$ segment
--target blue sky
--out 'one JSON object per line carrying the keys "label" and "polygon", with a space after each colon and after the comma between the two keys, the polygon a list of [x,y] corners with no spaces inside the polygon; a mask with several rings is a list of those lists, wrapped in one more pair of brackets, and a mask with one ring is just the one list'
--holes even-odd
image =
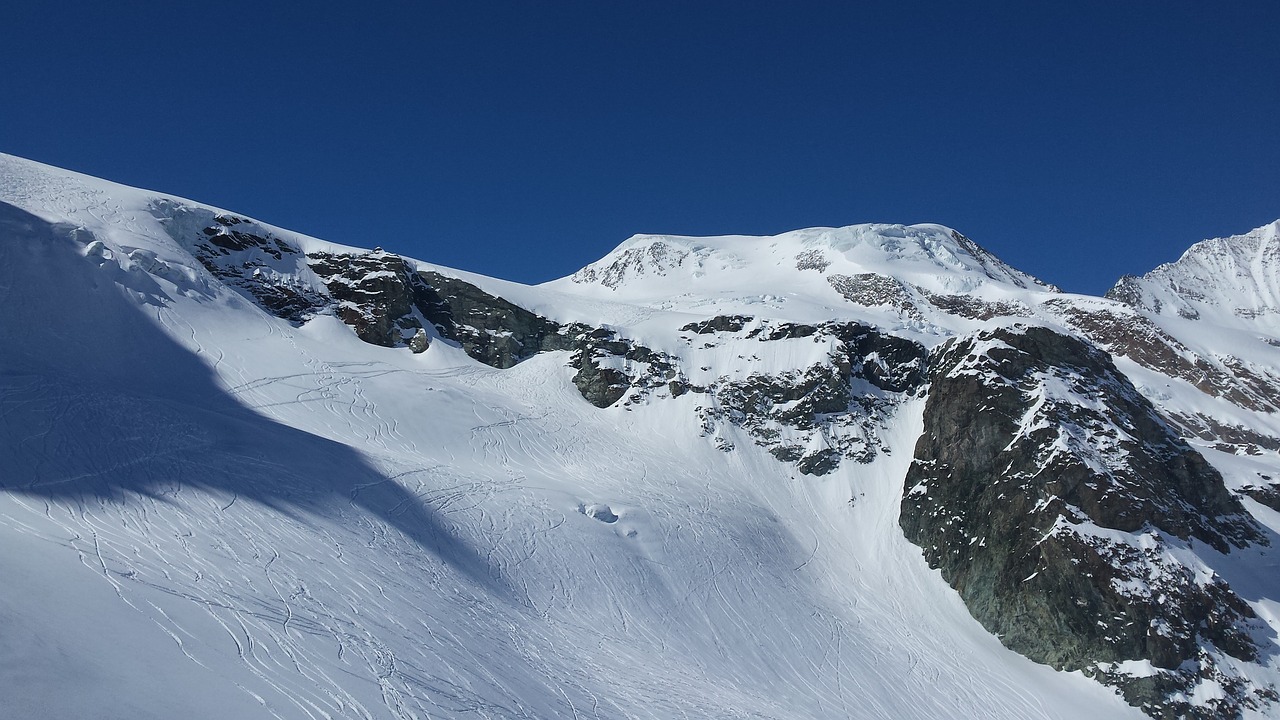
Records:
{"label": "blue sky", "polygon": [[1204,237],[1242,232],[1280,217],[1280,2],[1062,2],[516,2],[285,4],[249,3],[7,3],[0,11],[0,151],[203,201],[334,241],[392,250],[437,263],[530,283],[558,277],[594,260],[633,233],[770,234],[800,227],[868,222],[936,222],[956,227],[1015,266],[1076,292],[1103,293],[1121,273],[1142,273]]}

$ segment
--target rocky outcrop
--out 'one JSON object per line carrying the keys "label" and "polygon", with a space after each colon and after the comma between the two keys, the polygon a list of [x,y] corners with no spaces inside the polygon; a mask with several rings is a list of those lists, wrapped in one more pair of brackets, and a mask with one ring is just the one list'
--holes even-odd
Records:
{"label": "rocky outcrop", "polygon": [[971,319],[988,320],[999,317],[1031,317],[1033,314],[1029,307],[1020,302],[1006,301],[992,302],[968,295],[946,295],[925,293],[925,297],[931,305],[947,313]]}
{"label": "rocky outcrop", "polygon": [[408,347],[413,353],[418,354],[426,351],[430,345],[430,338],[425,329],[419,328],[408,342]]}
{"label": "rocky outcrop", "polygon": [[386,347],[405,347],[428,322],[427,315],[438,315],[439,297],[400,256],[376,250],[368,253],[310,253],[307,257],[309,267],[324,284],[334,303],[334,314],[354,329],[358,337],[365,342]]}
{"label": "rocky outcrop", "polygon": [[206,225],[190,237],[176,238],[188,245],[194,257],[211,273],[252,300],[266,311],[295,323],[303,322],[325,309],[330,302],[318,289],[297,274],[296,269],[306,263],[302,253],[257,223],[232,215],[215,215],[174,206],[162,210],[170,215],[167,227],[174,234],[187,223],[198,220]]}
{"label": "rocky outcrop", "polygon": [[862,273],[854,275],[836,274],[827,275],[827,281],[834,290],[847,300],[855,304],[866,307],[891,307],[907,316],[919,319],[923,317],[916,303],[916,293],[906,284],[894,277],[875,273]]}
{"label": "rocky outcrop", "polygon": [[430,316],[440,327],[449,328],[441,334],[459,342],[468,355],[492,367],[507,368],[539,352],[579,349],[578,337],[592,329],[584,325],[561,325],[504,299],[486,292],[473,284],[432,271],[424,271],[419,275],[437,294],[440,301]]}
{"label": "rocky outcrop", "polygon": [[[1182,440],[1100,350],[1079,339],[1044,328],[997,329],[947,342],[931,364],[924,427],[906,481],[900,523],[908,539],[922,547],[926,558],[960,594],[974,616],[1009,647],[1034,660],[1065,669],[1083,669],[1120,688],[1130,702],[1161,718],[1203,712],[1184,702],[1197,683],[1209,678],[1230,691],[1222,707],[1239,709],[1266,698],[1269,691],[1235,675],[1229,658],[1253,660],[1259,651],[1252,635],[1260,626],[1250,606],[1193,554],[1197,542],[1224,553],[1263,539],[1260,531],[1211,466]],[[1149,673],[1127,673],[1127,661],[1148,662],[1156,669]]]}
{"label": "rocky outcrop", "polygon": [[[351,326],[362,341],[386,347],[412,346],[414,352],[424,352],[430,343],[429,317],[440,317],[440,298],[400,256],[381,251],[344,253],[319,251],[307,254],[256,221],[187,206],[171,201],[157,202],[151,210],[174,239],[190,249],[194,257],[215,276],[271,314],[299,324],[323,313],[332,313]],[[447,322],[436,327],[437,334],[450,335],[451,329]]]}
{"label": "rocky outcrop", "polygon": [[[806,368],[774,373],[755,372],[740,380],[723,376],[706,388],[697,388],[708,396],[698,410],[702,418],[704,435],[716,436],[721,449],[733,448],[719,428],[725,423],[744,429],[754,442],[782,462],[794,463],[801,474],[822,475],[836,470],[844,459],[864,463],[887,451],[879,436],[900,398],[916,391],[924,382],[925,350],[919,345],[856,323],[828,323],[820,325],[758,322],[741,337],[763,343],[799,341],[829,344],[825,359]],[[685,326],[685,331],[701,333],[705,327],[722,327],[726,333],[741,333],[748,325],[737,316],[722,316]]]}
{"label": "rocky outcrop", "polygon": [[1268,482],[1267,484],[1261,485],[1247,485],[1242,487],[1237,491],[1272,509],[1280,512],[1280,484]]}
{"label": "rocky outcrop", "polygon": [[1265,370],[1251,367],[1237,358],[1228,356],[1207,358],[1199,356],[1149,319],[1126,308],[1083,306],[1066,301],[1052,300],[1045,303],[1045,307],[1092,341],[1116,355],[1122,355],[1141,365],[1170,377],[1182,379],[1209,395],[1220,397],[1246,409],[1264,412],[1280,410],[1280,379]]}
{"label": "rocky outcrop", "polygon": [[612,330],[599,328],[576,339],[578,349],[569,364],[578,369],[572,381],[587,401],[602,408],[615,404],[633,389],[639,393],[628,400],[628,404],[643,398],[649,391],[664,387],[668,388],[671,395],[678,396],[688,390],[688,385],[680,380],[677,369],[678,359],[617,336]]}
{"label": "rocky outcrop", "polygon": [[697,334],[711,334],[724,332],[735,333],[742,331],[753,318],[749,316],[740,315],[722,316],[713,317],[705,320],[689,323],[680,328],[680,332],[691,332]]}
{"label": "rocky outcrop", "polygon": [[568,364],[577,370],[572,380],[585,400],[603,409],[619,402],[631,390],[635,390],[628,402],[637,401],[655,389],[666,387],[672,396],[682,394],[689,387],[678,378],[677,359],[621,337],[613,330],[573,323],[560,324],[483,290],[473,284],[432,271],[424,271],[419,275],[437,293],[438,303],[431,317],[443,328],[442,335],[458,342],[471,357],[493,367],[507,368],[540,352],[567,350],[573,353]]}
{"label": "rocky outcrop", "polygon": [[819,272],[824,272],[831,263],[826,254],[821,250],[816,248],[812,248],[800,252],[795,257],[795,266],[797,270],[815,270]]}

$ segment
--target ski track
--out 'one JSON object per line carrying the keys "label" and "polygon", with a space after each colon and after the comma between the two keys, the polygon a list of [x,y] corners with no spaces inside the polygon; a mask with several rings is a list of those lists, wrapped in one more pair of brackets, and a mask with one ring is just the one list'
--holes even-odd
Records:
{"label": "ski track", "polygon": [[[588,408],[564,402],[565,387],[547,380],[560,370],[549,362],[530,379],[493,375],[475,386],[513,394],[515,407],[475,405],[473,426],[453,432],[471,448],[461,463],[414,457],[382,416],[366,384],[388,373],[307,359],[312,372],[300,376],[255,378],[229,388],[264,401],[281,395],[318,394],[320,402],[292,404],[282,420],[305,414],[325,435],[375,450],[387,483],[398,483],[476,545],[489,573],[520,589],[510,600],[490,598],[465,585],[383,522],[363,514],[354,501],[370,486],[354,486],[349,501],[313,518],[287,518],[260,504],[183,487],[175,478],[198,471],[198,456],[172,460],[182,469],[153,485],[165,491],[121,501],[83,497],[73,506],[52,505],[49,514],[86,566],[112,585],[119,598],[169,636],[186,662],[217,667],[222,649],[163,608],[174,601],[197,605],[218,624],[250,680],[237,680],[276,717],[540,717],[548,706],[526,707],[513,699],[539,695],[563,717],[790,716],[807,705],[806,716],[931,717],[997,711],[1028,718],[1054,716],[997,668],[960,655],[927,626],[912,628],[902,621],[922,611],[902,599],[937,594],[936,588],[895,587],[891,576],[847,577],[856,606],[816,601],[806,578],[823,574],[818,566],[849,550],[848,533],[805,485],[772,471],[776,487],[763,497],[743,497],[741,485],[698,478],[679,449],[635,451],[622,427],[601,427]],[[476,668],[476,647],[523,667],[525,676],[451,677],[446,668]],[[636,538],[576,512],[576,504],[609,501]],[[755,518],[785,515],[821,523],[800,528],[790,544]],[[787,624],[762,629],[762,611],[790,605]],[[6,512],[5,527],[32,533],[33,520]],[[938,685],[949,688],[945,704],[920,704]],[[376,685],[376,692],[351,693],[351,682]],[[155,465],[159,454],[133,460],[140,470]],[[733,460],[735,473],[768,470]],[[433,600],[436,591],[456,597],[457,603]],[[45,514],[28,501],[23,514]]]}

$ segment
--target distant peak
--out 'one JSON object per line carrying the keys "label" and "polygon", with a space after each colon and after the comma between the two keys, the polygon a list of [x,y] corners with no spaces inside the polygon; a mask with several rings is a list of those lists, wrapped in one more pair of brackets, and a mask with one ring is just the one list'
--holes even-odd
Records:
{"label": "distant peak", "polygon": [[773,236],[750,236],[736,235],[701,237],[644,234],[631,237],[600,260],[581,269],[568,279],[580,286],[597,286],[628,294],[664,294],[675,290],[687,294],[699,286],[722,292],[735,289],[750,291],[763,284],[776,289],[806,283],[813,273],[874,274],[893,278],[934,292],[965,293],[990,282],[1024,289],[1057,290],[1033,277],[1016,270],[956,230],[939,224],[908,225],[875,223],[832,228],[819,227],[796,230]]}
{"label": "distant peak", "polygon": [[1239,235],[1203,240],[1191,246],[1177,261],[1163,264],[1143,276],[1123,276],[1106,296],[1159,314],[1174,315],[1196,320],[1205,312],[1247,320],[1266,316],[1273,317],[1280,315],[1280,219]]}

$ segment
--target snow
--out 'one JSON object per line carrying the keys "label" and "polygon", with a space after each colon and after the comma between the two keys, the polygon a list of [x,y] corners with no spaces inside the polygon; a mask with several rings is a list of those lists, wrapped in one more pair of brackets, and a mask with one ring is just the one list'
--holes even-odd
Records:
{"label": "snow", "polygon": [[[157,206],[220,210],[0,155],[0,469],[0,570],[9,581],[0,593],[0,681],[9,711],[43,717],[488,718],[827,718],[1140,718],[1114,693],[1079,674],[1058,672],[1015,655],[983,629],[897,526],[902,480],[922,424],[923,400],[908,400],[890,420],[881,440],[895,451],[821,478],[798,476],[731,425],[721,430],[740,450],[726,454],[700,434],[692,396],[601,411],[584,402],[570,382],[565,353],[542,354],[507,370],[488,369],[442,341],[420,354],[363,344],[337,318],[321,315],[300,326],[272,317],[206,272],[171,232]],[[872,225],[798,231],[769,242],[641,236],[595,265],[598,275],[632,249],[635,265],[618,267],[616,288],[569,278],[533,288],[447,271],[557,320],[606,323],[656,350],[693,356],[674,328],[717,313],[738,312],[794,323],[849,317],[850,306],[814,269],[796,269],[797,254],[818,249],[833,272],[887,272],[928,290],[1037,302],[1052,291],[959,243],[945,227]],[[726,338],[698,351],[690,371],[744,378],[757,368],[796,368],[826,355],[830,344],[805,338],[766,345]],[[873,316],[934,346],[955,332],[985,325],[956,318],[909,321],[886,309]],[[353,251],[260,223],[303,251]],[[1276,615],[1269,588],[1260,580],[1249,602]],[[1202,401],[1177,389],[1178,403]]]}
{"label": "snow", "polygon": [[669,297],[668,290],[693,291],[704,298],[719,290],[739,294],[745,286],[779,281],[776,289],[794,286],[784,281],[805,277],[815,289],[825,285],[813,270],[855,274],[876,273],[901,279],[933,292],[964,293],[988,284],[1021,287],[1040,284],[1034,278],[1013,270],[966,241],[960,240],[952,229],[932,224],[912,225],[863,224],[841,228],[813,228],[794,231],[770,238],[731,236],[708,238],[644,235],[632,237],[600,261],[594,262],[568,279],[551,284],[569,291],[606,288],[608,292],[633,300]]}
{"label": "snow", "polygon": [[1161,315],[1211,317],[1217,325],[1262,326],[1272,333],[1276,331],[1275,317],[1280,310],[1280,230],[1279,220],[1241,235],[1202,241],[1189,248],[1179,260],[1159,266],[1147,275],[1133,280],[1145,303]]}

